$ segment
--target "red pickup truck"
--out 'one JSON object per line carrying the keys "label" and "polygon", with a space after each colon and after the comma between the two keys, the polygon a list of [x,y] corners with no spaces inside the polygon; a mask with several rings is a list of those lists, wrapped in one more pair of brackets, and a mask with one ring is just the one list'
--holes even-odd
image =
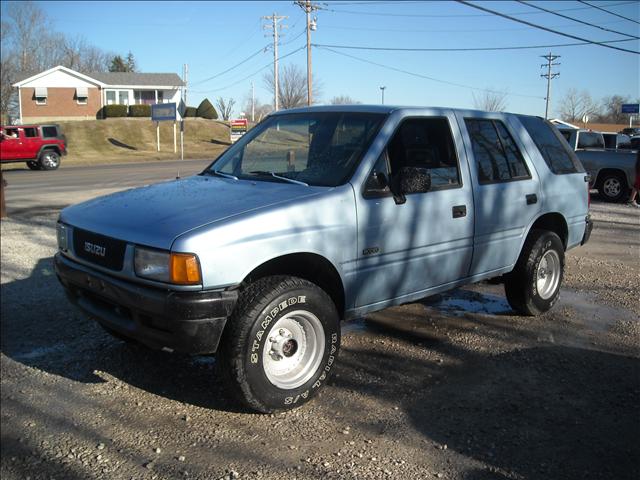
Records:
{"label": "red pickup truck", "polygon": [[0,163],[25,162],[31,170],[53,170],[59,167],[61,160],[61,156],[66,155],[66,139],[58,125],[53,124],[49,125],[34,125],[0,126]]}

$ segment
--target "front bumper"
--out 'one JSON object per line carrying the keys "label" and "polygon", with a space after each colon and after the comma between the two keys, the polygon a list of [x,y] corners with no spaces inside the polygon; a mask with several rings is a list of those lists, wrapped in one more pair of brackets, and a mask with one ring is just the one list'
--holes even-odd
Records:
{"label": "front bumper", "polygon": [[70,301],[105,327],[121,335],[135,340],[152,348],[165,349],[193,354],[215,353],[226,322],[237,301],[237,291],[208,291],[186,292],[154,288],[115,278],[86,267],[57,253],[54,258],[55,270]]}
{"label": "front bumper", "polygon": [[594,224],[592,220],[591,219],[590,215],[587,215],[585,219],[586,224],[585,229],[585,230],[581,244],[582,245],[586,244],[589,240]]}

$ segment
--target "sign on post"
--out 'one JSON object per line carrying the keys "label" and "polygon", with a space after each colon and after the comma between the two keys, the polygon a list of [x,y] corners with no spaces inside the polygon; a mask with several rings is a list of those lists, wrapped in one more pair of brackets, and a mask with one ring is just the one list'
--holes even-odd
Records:
{"label": "sign on post", "polygon": [[629,127],[632,127],[632,123],[633,115],[638,115],[640,112],[640,104],[622,104],[621,107],[621,113],[625,114],[623,113],[629,114]]}
{"label": "sign on post", "polygon": [[151,119],[156,122],[157,147],[157,151],[160,152],[160,134],[159,121],[173,121],[174,151],[175,154],[177,152],[176,135],[177,103],[165,103],[161,104],[151,104]]}
{"label": "sign on post", "polygon": [[231,130],[230,137],[231,143],[234,143],[245,134],[248,130],[248,119],[234,119],[236,120],[231,120],[230,125]]}

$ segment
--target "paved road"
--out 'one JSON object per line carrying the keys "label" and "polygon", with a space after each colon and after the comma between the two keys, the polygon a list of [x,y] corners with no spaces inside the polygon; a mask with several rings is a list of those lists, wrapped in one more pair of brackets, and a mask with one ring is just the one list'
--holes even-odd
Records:
{"label": "paved road", "polygon": [[186,160],[180,161],[149,162],[96,166],[65,167],[54,171],[8,170],[2,172],[7,184],[5,191],[8,214],[16,213],[24,209],[40,207],[59,208],[100,195],[115,191],[171,179],[179,175],[183,177],[197,173],[210,163],[210,160]]}

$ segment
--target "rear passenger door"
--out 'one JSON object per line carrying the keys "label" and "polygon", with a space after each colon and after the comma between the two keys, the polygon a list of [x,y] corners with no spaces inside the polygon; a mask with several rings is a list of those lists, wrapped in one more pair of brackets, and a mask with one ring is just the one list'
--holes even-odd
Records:
{"label": "rear passenger door", "polygon": [[528,227],[538,215],[541,205],[539,177],[518,135],[514,134],[518,125],[510,125],[507,116],[483,117],[466,117],[459,111],[457,120],[466,127],[464,137],[473,183],[475,214],[474,253],[469,275],[484,274],[511,266],[516,262]]}
{"label": "rear passenger door", "polygon": [[42,144],[37,127],[24,127],[22,133],[23,133],[22,142],[22,147],[24,154],[24,158],[35,159],[39,153],[39,149]]}

